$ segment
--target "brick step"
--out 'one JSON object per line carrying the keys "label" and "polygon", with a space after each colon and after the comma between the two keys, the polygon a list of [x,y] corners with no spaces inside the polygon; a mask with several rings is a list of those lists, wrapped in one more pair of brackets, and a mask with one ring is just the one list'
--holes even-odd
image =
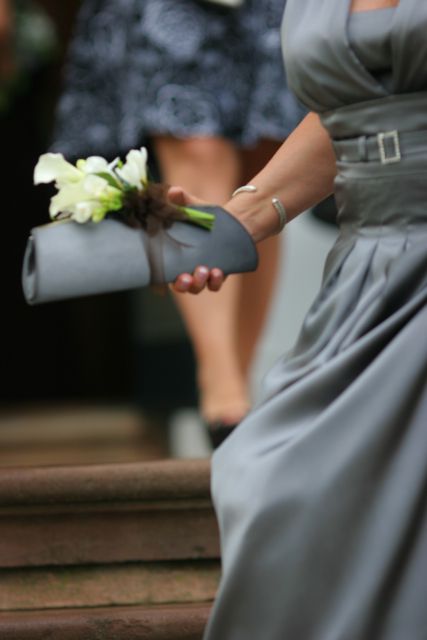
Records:
{"label": "brick step", "polygon": [[208,460],[165,460],[163,461],[105,465],[0,469],[0,569],[29,567],[80,565],[205,559],[219,559],[218,531],[210,498],[209,483],[210,468]]}
{"label": "brick step", "polygon": [[179,605],[140,607],[114,607],[108,608],[6,613],[0,614],[0,627],[2,640],[46,640],[50,638],[57,640],[200,640],[210,611],[210,604],[197,604],[195,605]]}

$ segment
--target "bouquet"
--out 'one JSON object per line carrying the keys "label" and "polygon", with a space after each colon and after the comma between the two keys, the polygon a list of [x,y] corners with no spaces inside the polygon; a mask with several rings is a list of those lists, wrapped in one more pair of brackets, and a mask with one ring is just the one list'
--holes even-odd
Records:
{"label": "bouquet", "polygon": [[139,150],[132,150],[127,154],[125,164],[118,158],[109,164],[104,158],[96,156],[78,160],[75,166],[65,160],[62,154],[48,153],[41,156],[34,172],[34,184],[38,184],[54,182],[58,192],[51,200],[49,212],[52,219],[71,219],[81,224],[91,221],[98,224],[108,215],[120,220],[131,227],[144,229],[153,234],[159,225],[169,227],[176,220],[191,222],[211,231],[215,215],[191,208],[171,205],[167,200],[167,186],[148,181],[147,161],[148,157],[147,151],[144,147]]}

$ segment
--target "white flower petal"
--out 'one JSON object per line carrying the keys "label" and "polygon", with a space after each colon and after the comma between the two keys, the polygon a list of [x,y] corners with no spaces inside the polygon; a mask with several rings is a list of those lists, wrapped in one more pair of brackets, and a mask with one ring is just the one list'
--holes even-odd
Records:
{"label": "white flower petal", "polygon": [[121,168],[117,168],[116,171],[117,175],[126,183],[131,186],[135,186],[138,187],[140,186],[139,182],[132,171],[130,169],[128,165],[126,165]]}
{"label": "white flower petal", "polygon": [[92,156],[88,157],[82,170],[87,174],[97,173],[104,172],[110,172],[110,166],[106,160],[102,157],[98,156]]}
{"label": "white flower petal", "polygon": [[86,192],[95,198],[99,198],[104,195],[108,195],[108,191],[109,185],[105,179],[98,176],[89,174],[85,178],[83,182],[83,187]]}
{"label": "white flower petal", "polygon": [[85,223],[91,220],[94,213],[98,210],[100,206],[98,202],[92,201],[88,201],[84,202],[80,202],[76,204],[71,212],[71,218],[77,222],[81,224]]}
{"label": "white flower petal", "polygon": [[147,180],[147,151],[143,146],[140,150],[131,150],[126,157],[126,163],[120,169],[116,169],[117,174],[124,180],[132,186],[139,188],[145,184]]}
{"label": "white flower petal", "polygon": [[109,201],[117,200],[117,198],[122,199],[123,191],[110,185],[108,181],[96,175],[88,175],[83,182],[83,187],[88,195],[88,199],[95,199],[102,200],[106,205],[108,200]]}
{"label": "white flower petal", "polygon": [[146,175],[148,155],[147,150],[144,146],[139,150],[131,150],[128,154],[126,158],[137,165],[141,176]]}
{"label": "white flower petal", "polygon": [[116,157],[113,161],[109,163],[108,168],[111,173],[113,173],[115,168],[116,168],[119,162],[120,158],[118,157]]}
{"label": "white flower petal", "polygon": [[51,200],[49,210],[51,217],[56,217],[57,214],[61,212],[71,212],[73,207],[80,202],[86,201],[91,199],[88,193],[83,186],[83,181],[73,184],[69,184],[62,187],[58,192]]}
{"label": "white flower petal", "polygon": [[48,153],[41,156],[40,157],[34,171],[34,184],[48,183],[54,181],[59,185],[77,182],[82,179],[83,175],[81,171],[65,160],[62,154]]}

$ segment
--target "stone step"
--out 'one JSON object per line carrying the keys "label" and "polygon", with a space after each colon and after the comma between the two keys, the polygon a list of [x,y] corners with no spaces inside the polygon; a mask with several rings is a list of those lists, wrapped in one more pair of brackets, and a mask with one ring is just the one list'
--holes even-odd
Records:
{"label": "stone step", "polygon": [[0,571],[0,611],[11,611],[109,606],[183,604],[210,602],[214,599],[219,579],[219,561],[197,561],[187,562],[176,562],[136,563],[63,567],[46,567],[31,569],[13,569]]}
{"label": "stone step", "polygon": [[[170,460],[82,465],[0,467],[0,640],[7,640],[140,640],[201,640],[219,580],[220,573],[218,531],[210,497],[210,460]],[[16,446],[18,432],[4,430],[3,441],[10,450]],[[83,448],[90,446],[92,434],[86,442],[83,428],[79,435]],[[50,427],[43,432],[46,442],[39,450],[49,449]],[[63,431],[64,450],[74,441]],[[121,443],[114,428],[110,433],[110,442]],[[106,433],[100,428],[100,439],[105,439]]]}
{"label": "stone step", "polygon": [[194,605],[179,605],[140,607],[120,607],[29,612],[0,613],[0,627],[2,640],[46,640],[50,638],[57,640],[200,640],[210,611],[210,604],[198,604]]}
{"label": "stone step", "polygon": [[130,407],[95,406],[32,407],[8,411],[4,409],[0,411],[0,467],[25,466],[44,466],[72,464],[98,464],[142,461],[168,458],[168,432],[165,424],[148,418]]}
{"label": "stone step", "polygon": [[219,559],[218,531],[209,493],[210,464],[208,460],[164,460],[153,462],[55,467],[0,469],[0,569],[28,567],[59,566],[205,559]]}

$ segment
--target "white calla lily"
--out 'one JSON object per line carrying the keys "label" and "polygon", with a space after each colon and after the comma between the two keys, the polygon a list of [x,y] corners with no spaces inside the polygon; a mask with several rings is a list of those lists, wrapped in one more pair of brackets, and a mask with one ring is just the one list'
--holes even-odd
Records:
{"label": "white calla lily", "polygon": [[40,157],[34,171],[34,184],[48,183],[54,181],[57,187],[70,183],[74,183],[80,181],[84,175],[80,170],[66,160],[61,153],[46,153]]}
{"label": "white calla lily", "polygon": [[147,181],[147,160],[148,156],[146,148],[143,147],[139,150],[132,150],[127,154],[125,163],[122,167],[114,169],[118,176],[128,184],[133,187],[140,189],[146,185]]}
{"label": "white calla lily", "polygon": [[50,215],[53,219],[60,213],[70,213],[73,206],[82,201],[86,201],[88,198],[88,193],[83,189],[82,180],[79,183],[66,185],[61,188],[56,195],[51,198],[49,210]]}
{"label": "white calla lily", "polygon": [[79,222],[87,222],[90,208],[91,212],[91,217],[99,219],[100,211],[104,215],[109,210],[113,211],[119,209],[122,205],[122,191],[109,185],[108,181],[99,176],[90,174],[85,176],[83,180],[72,184],[65,184],[51,200],[49,211],[51,217],[55,219],[62,212],[71,214],[71,217]]}
{"label": "white calla lily", "polygon": [[[132,215],[142,216],[147,199],[156,204],[158,199],[149,193],[141,193],[148,187],[147,162],[148,155],[146,147],[129,151],[124,164],[117,158],[109,164],[105,158],[98,156],[92,156],[77,161],[76,166],[70,163],[59,153],[46,153],[40,157],[34,171],[34,184],[54,182],[57,192],[51,199],[49,211],[52,219],[69,218],[79,223],[100,222],[110,212],[121,211],[125,214],[131,210]],[[210,230],[214,220],[214,215],[188,207],[178,207],[188,220]],[[158,203],[163,203],[159,196]]]}

